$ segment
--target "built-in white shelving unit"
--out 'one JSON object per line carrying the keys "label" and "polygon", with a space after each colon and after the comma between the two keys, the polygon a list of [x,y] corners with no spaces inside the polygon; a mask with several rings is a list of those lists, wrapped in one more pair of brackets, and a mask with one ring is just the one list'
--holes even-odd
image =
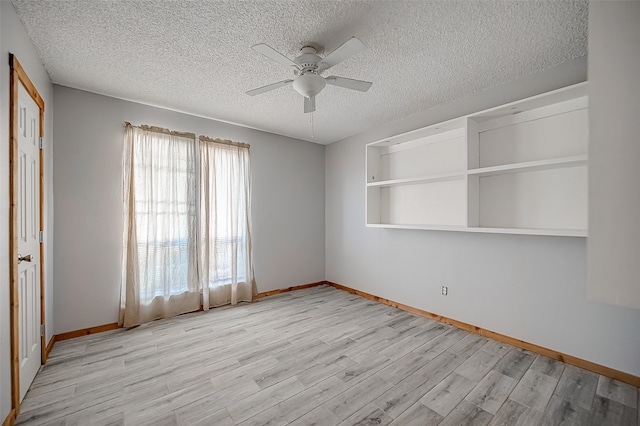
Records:
{"label": "built-in white shelving unit", "polygon": [[411,229],[421,229],[542,235],[587,236],[587,184],[588,104],[586,83],[565,88],[389,138],[366,146],[366,222],[368,227]]}

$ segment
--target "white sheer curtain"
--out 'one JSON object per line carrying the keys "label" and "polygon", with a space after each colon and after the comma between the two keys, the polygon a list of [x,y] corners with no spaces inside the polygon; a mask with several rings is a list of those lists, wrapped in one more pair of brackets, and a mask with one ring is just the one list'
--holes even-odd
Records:
{"label": "white sheer curtain", "polygon": [[256,292],[251,257],[251,189],[249,145],[200,137],[198,142],[194,134],[173,132],[149,126],[135,127],[126,122],[123,160],[124,208],[123,265],[119,325],[127,327],[196,310],[243,301],[251,301]]}
{"label": "white sheer curtain", "polygon": [[197,310],[201,304],[197,270],[196,173],[196,144],[195,135],[168,133],[127,125],[125,131],[125,150],[123,158],[124,176],[124,203],[123,274],[121,295],[120,324],[128,327],[159,318],[169,317],[182,313]]}
{"label": "white sheer curtain", "polygon": [[203,286],[203,307],[205,308],[251,300],[256,291],[251,258],[251,183],[249,145],[234,143],[200,136],[200,238],[201,282]]}

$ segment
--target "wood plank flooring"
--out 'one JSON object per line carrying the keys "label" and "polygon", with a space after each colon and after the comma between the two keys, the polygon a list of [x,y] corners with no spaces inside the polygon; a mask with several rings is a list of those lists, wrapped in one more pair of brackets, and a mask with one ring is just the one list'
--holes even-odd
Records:
{"label": "wood plank flooring", "polygon": [[563,363],[325,286],[271,296],[254,303],[216,309],[154,322],[131,330],[117,330],[56,343],[46,366],[40,370],[24,401],[16,424],[30,425],[386,425],[640,425],[638,388]]}

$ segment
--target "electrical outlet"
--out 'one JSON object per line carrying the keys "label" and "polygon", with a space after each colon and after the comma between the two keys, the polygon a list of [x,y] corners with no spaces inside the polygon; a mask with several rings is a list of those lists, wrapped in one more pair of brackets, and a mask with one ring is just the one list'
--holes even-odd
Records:
{"label": "electrical outlet", "polygon": [[441,294],[446,296],[447,294],[448,296],[448,287],[446,286],[442,286],[441,290]]}

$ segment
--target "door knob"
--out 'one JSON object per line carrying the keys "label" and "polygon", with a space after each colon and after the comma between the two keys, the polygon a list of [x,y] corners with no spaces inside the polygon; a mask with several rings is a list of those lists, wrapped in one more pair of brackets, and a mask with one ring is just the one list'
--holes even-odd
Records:
{"label": "door knob", "polygon": [[18,255],[18,263],[21,263],[22,261],[31,262],[32,260],[32,255],[28,255],[22,256],[19,254]]}

